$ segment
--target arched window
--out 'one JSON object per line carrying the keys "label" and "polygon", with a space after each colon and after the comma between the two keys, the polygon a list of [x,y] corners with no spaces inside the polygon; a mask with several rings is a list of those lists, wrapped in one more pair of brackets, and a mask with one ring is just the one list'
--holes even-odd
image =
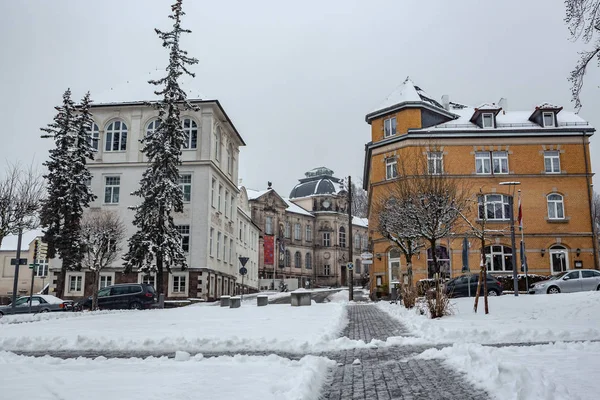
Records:
{"label": "arched window", "polygon": [[291,226],[290,222],[286,221],[284,225],[284,237],[287,238],[291,238]]}
{"label": "arched window", "polygon": [[356,274],[361,274],[361,259],[357,258],[355,261],[355,263],[354,270]]}
{"label": "arched window", "polygon": [[360,234],[356,234],[354,237],[354,248],[356,249],[360,249],[361,245],[361,236]]}
{"label": "arched window", "polygon": [[504,272],[513,270],[512,261],[513,253],[512,248],[506,246],[498,245],[494,245],[492,246],[488,246],[484,249],[486,260],[486,266],[488,272]]}
{"label": "arched window", "polygon": [[196,122],[189,118],[184,118],[182,122],[182,128],[184,133],[184,137],[183,148],[186,149],[196,149],[197,145],[198,128]]}
{"label": "arched window", "polygon": [[215,131],[215,158],[218,162],[219,161],[221,157],[221,142],[222,136],[221,129],[219,126]]}
{"label": "arched window", "polygon": [[105,151],[109,152],[116,151],[125,151],[127,143],[127,133],[128,133],[126,124],[123,122],[118,120],[110,123],[106,128],[106,138]]}
{"label": "arched window", "polygon": [[345,229],[343,226],[339,228],[339,246],[342,247],[346,247],[346,234]]}
{"label": "arched window", "polygon": [[155,119],[151,121],[150,121],[147,126],[146,129],[146,136],[150,136],[154,134],[157,129],[159,128],[161,122],[159,119]]}
{"label": "arched window", "polygon": [[305,260],[305,265],[306,269],[312,269],[312,257],[311,253],[306,253]]}
{"label": "arched window", "polygon": [[[448,277],[450,274],[450,262],[448,250],[445,246],[436,246],[436,256],[438,264],[441,277]],[[427,250],[428,278],[434,278],[434,274],[436,273],[436,269],[433,262],[433,258],[431,248]]]}
{"label": "arched window", "polygon": [[285,250],[285,267],[290,267],[291,265],[291,255],[289,250]]}
{"label": "arched window", "polygon": [[301,253],[298,251],[296,251],[295,254],[294,264],[295,268],[301,268],[302,266]]}
{"label": "arched window", "polygon": [[505,220],[510,219],[510,200],[509,196],[498,194],[487,194],[489,195],[480,196],[479,199],[478,215],[479,219],[496,220]]}
{"label": "arched window", "polygon": [[559,245],[555,245],[550,248],[550,258],[552,273],[559,273],[570,269],[569,264],[568,250],[563,246]]}
{"label": "arched window", "polygon": [[564,219],[564,203],[563,196],[559,194],[554,193],[547,195],[547,199],[548,217],[550,219]]}
{"label": "arched window", "polygon": [[86,129],[88,136],[89,144],[93,151],[98,151],[99,147],[99,128],[97,124],[92,121],[90,126]]}
{"label": "arched window", "polygon": [[227,146],[227,171],[230,176],[233,172],[233,148],[230,143],[230,145]]}

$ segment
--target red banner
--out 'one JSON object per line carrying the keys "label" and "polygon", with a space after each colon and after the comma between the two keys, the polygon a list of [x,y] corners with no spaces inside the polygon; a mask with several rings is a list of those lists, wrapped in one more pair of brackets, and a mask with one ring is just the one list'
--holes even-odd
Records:
{"label": "red banner", "polygon": [[273,265],[274,263],[274,236],[270,236],[266,235],[264,237],[264,264],[267,265]]}

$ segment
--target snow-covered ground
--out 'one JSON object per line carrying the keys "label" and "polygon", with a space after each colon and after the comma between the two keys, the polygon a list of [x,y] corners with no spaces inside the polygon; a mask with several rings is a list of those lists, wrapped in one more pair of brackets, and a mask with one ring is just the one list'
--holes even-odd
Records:
{"label": "snow-covered ground", "polygon": [[273,355],[262,357],[243,356],[204,358],[200,355],[191,357],[186,353],[179,353],[175,360],[165,358],[129,359],[83,358],[62,360],[50,357],[36,358],[20,356],[0,351],[0,375],[2,379],[1,398],[51,400],[59,398],[67,400],[116,398],[132,400],[169,399],[211,399],[234,400],[252,399],[271,400],[292,400],[317,399],[322,387],[327,381],[335,362],[323,357],[305,356],[297,362]]}
{"label": "snow-covered ground", "polygon": [[459,344],[439,350],[431,349],[425,351],[417,358],[442,360],[454,369],[465,373],[466,378],[475,385],[485,389],[496,399],[509,400],[515,399],[540,400],[586,400],[600,397],[600,385],[595,377],[600,369],[600,342],[587,342],[563,343],[519,347],[513,346],[500,348],[485,346],[478,344]]}
{"label": "snow-covered ground", "polygon": [[451,299],[453,315],[433,320],[419,314],[416,309],[408,310],[402,306],[383,302],[378,303],[379,307],[401,321],[415,335],[434,343],[506,343],[581,340],[596,340],[600,338],[600,291],[552,295],[522,295],[517,297],[510,295],[489,298],[489,315],[483,313],[483,299],[480,299],[478,314],[473,313],[473,298]]}
{"label": "snow-covered ground", "polygon": [[0,350],[117,350],[170,352],[180,350],[196,352],[211,351],[270,351],[303,352],[325,350],[332,346],[348,346],[348,342],[342,343],[336,339],[347,324],[347,315],[344,305],[340,303],[327,303],[304,307],[292,307],[288,305],[270,305],[263,307],[248,305],[235,309],[194,305],[175,309],[97,313],[79,313],[78,317],[45,319],[34,323],[0,325]]}

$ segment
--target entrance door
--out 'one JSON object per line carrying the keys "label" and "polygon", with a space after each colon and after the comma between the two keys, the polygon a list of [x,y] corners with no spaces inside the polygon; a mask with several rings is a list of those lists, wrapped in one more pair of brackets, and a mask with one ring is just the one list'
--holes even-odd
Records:
{"label": "entrance door", "polygon": [[346,266],[341,266],[341,286],[347,286],[347,271]]}
{"label": "entrance door", "polygon": [[389,262],[388,263],[389,287],[388,288],[389,293],[391,293],[392,288],[399,285],[401,282],[401,276],[400,271],[401,267],[400,260],[400,253],[399,249],[393,249],[389,251],[388,258]]}

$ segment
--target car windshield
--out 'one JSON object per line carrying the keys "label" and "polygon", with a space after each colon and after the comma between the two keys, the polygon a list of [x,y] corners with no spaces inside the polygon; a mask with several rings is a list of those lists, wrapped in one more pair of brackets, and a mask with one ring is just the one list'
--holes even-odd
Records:
{"label": "car windshield", "polygon": [[567,271],[565,271],[551,277],[549,280],[554,280],[558,279],[562,277],[569,272]]}

